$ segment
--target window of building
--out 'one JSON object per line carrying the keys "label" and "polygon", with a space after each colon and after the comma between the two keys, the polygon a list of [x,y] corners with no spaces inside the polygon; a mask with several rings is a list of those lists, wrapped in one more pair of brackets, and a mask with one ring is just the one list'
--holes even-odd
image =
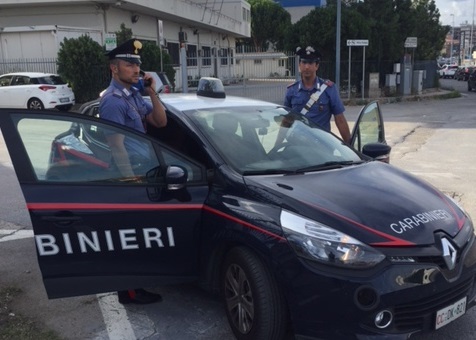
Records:
{"label": "window of building", "polygon": [[197,66],[198,64],[197,59],[198,61],[197,46],[195,45],[187,45],[187,66]]}
{"label": "window of building", "polygon": [[228,50],[224,48],[221,48],[219,54],[221,58],[220,59],[220,64],[223,65],[228,65]]}
{"label": "window of building", "polygon": [[177,43],[169,43],[168,41],[167,45],[168,53],[171,56],[172,62],[175,65],[180,65],[180,61],[179,44]]}
{"label": "window of building", "polygon": [[202,47],[202,66],[211,66],[211,48],[206,46]]}

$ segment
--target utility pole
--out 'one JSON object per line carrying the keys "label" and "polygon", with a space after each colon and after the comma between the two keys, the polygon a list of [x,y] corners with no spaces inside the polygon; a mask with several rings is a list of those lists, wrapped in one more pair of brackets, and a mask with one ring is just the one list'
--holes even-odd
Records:
{"label": "utility pole", "polygon": [[452,18],[453,16],[452,27],[451,39],[450,52],[450,65],[453,64],[453,48],[454,32],[454,14],[451,14]]}
{"label": "utility pole", "polygon": [[335,83],[337,87],[338,93],[340,93],[340,52],[341,30],[341,0],[337,0],[337,8],[336,39],[336,70]]}
{"label": "utility pole", "polygon": [[476,0],[473,0],[473,5],[472,22],[470,36],[470,41],[469,52],[470,58],[472,58],[473,42],[473,32],[474,24],[475,10],[475,6]]}

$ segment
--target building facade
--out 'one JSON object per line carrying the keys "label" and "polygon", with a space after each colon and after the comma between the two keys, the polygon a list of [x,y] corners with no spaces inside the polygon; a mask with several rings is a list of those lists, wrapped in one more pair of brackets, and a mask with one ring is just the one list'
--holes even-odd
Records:
{"label": "building facade", "polygon": [[175,66],[180,65],[180,49],[184,46],[188,54],[197,56],[195,65],[189,65],[203,75],[219,75],[221,71],[231,73],[229,66],[223,64],[222,59],[232,57],[237,38],[249,38],[251,34],[251,25],[250,4],[244,0],[223,0],[219,1],[197,0],[94,0],[1,0],[0,5],[0,61],[18,58],[47,58],[56,57],[60,42],[66,37],[77,37],[78,32],[89,35],[95,40],[99,40],[104,47],[107,36],[119,31],[122,24],[131,29],[135,38],[152,41],[165,48],[172,58]]}

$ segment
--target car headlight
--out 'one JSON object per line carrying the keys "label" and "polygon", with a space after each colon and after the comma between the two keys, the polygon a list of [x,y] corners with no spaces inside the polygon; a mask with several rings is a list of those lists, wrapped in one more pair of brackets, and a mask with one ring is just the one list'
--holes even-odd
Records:
{"label": "car headlight", "polygon": [[352,268],[367,268],[375,266],[383,260],[386,256],[373,248],[341,232],[322,224],[287,211],[283,210],[280,217],[281,225],[283,228],[285,236],[290,244],[299,256],[315,261],[331,265]]}

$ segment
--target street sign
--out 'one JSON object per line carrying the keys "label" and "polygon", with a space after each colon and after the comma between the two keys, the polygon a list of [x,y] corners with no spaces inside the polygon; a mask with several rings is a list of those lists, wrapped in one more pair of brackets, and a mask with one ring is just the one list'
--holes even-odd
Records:
{"label": "street sign", "polygon": [[356,40],[347,40],[347,46],[368,46],[369,42],[368,40],[358,39]]}
{"label": "street sign", "polygon": [[406,48],[416,48],[417,46],[417,37],[407,37],[405,41],[404,46]]}
{"label": "street sign", "polygon": [[105,47],[106,51],[110,51],[117,47],[117,45],[116,34],[114,33],[110,34],[105,34]]}

